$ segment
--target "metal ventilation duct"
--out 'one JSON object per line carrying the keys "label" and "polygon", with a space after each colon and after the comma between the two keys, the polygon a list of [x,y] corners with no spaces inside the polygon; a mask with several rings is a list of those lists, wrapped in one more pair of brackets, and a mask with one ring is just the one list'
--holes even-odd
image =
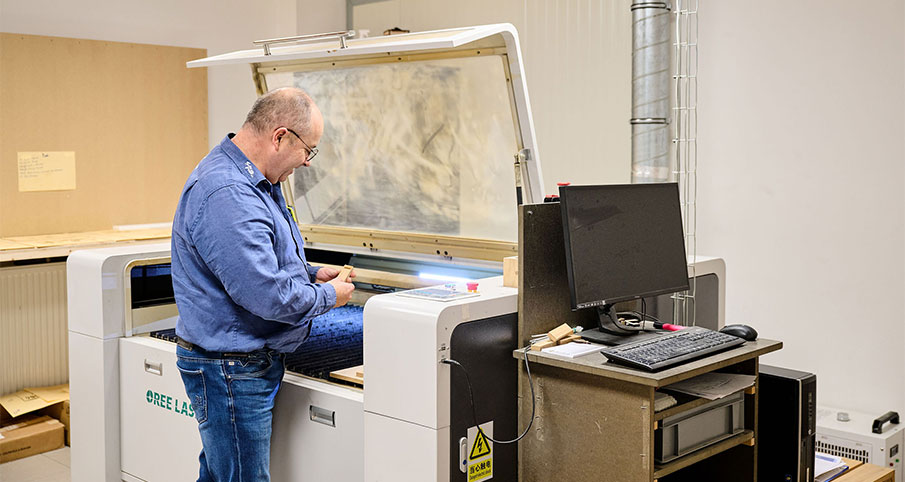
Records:
{"label": "metal ventilation duct", "polygon": [[640,0],[633,0],[631,8],[633,21],[632,86],[632,183],[667,182],[670,176],[669,146],[670,140],[668,128],[670,105],[670,8],[668,2],[655,2]]}

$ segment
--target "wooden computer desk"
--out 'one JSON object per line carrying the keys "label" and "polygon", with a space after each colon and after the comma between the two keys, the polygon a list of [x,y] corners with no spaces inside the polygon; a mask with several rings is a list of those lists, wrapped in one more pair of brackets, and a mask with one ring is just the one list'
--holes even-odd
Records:
{"label": "wooden computer desk", "polygon": [[[716,481],[755,482],[757,465],[757,384],[745,394],[744,431],[726,439],[664,464],[654,463],[654,446],[658,428],[662,419],[702,406],[707,401],[700,399],[684,399],[678,406],[653,413],[655,390],[666,385],[712,371],[757,375],[759,356],[782,348],[781,342],[761,339],[737,348],[655,373],[650,373],[606,363],[603,355],[597,352],[572,360],[535,351],[528,355],[535,388],[536,412],[530,433],[519,443],[519,479],[524,482],[559,480],[626,482],[653,482]],[[560,205],[552,203],[544,205],[524,205],[519,207],[518,308],[519,314],[518,337],[520,346],[525,346],[534,334],[545,333],[563,323],[592,327],[598,323],[594,310],[571,310]],[[531,420],[532,400],[524,364],[520,362],[519,395],[519,427],[526,427]],[[521,361],[522,353],[517,350],[512,354]]]}
{"label": "wooden computer desk", "polygon": [[[655,439],[662,419],[702,406],[708,400],[697,398],[682,399],[677,406],[655,413],[653,409],[655,390],[669,384],[713,371],[757,375],[759,356],[780,349],[782,345],[779,341],[760,339],[740,347],[658,372],[652,373],[607,363],[603,354],[595,353],[572,359],[533,350],[527,355],[535,390],[536,410],[532,431],[522,442],[519,454],[519,472],[521,481],[572,480],[600,480],[634,482],[709,480],[755,481],[757,461],[757,383],[745,392],[744,431],[733,436],[664,464],[654,461]],[[519,427],[526,427],[530,420],[532,400],[523,363],[521,363]],[[512,354],[521,361],[524,355],[519,349]]]}

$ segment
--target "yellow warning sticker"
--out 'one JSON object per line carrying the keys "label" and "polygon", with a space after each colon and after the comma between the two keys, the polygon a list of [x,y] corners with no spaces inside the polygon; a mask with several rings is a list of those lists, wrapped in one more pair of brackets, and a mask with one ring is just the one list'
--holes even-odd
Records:
{"label": "yellow warning sticker", "polygon": [[[483,482],[492,479],[493,475],[493,451],[491,439],[493,436],[493,420],[480,425],[480,429],[476,426],[467,429],[467,448],[468,458],[467,465],[467,482]],[[466,461],[462,461],[464,465]]]}
{"label": "yellow warning sticker", "polygon": [[470,453],[469,460],[473,460],[490,454],[491,450],[483,431],[478,431],[476,436]]}
{"label": "yellow warning sticker", "polygon": [[468,482],[477,482],[487,480],[492,478],[492,458],[489,458],[468,466]]}

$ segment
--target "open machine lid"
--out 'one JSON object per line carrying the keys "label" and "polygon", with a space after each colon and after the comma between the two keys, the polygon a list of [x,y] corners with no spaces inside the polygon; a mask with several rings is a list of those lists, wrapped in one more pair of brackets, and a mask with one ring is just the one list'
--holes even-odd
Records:
{"label": "open machine lid", "polygon": [[[517,204],[543,202],[542,182],[522,61],[515,28],[508,23],[358,39],[345,32],[255,42],[264,46],[188,62],[190,68],[249,62],[259,95],[277,87],[298,86],[310,94],[325,115],[325,133],[319,144],[320,153],[308,168],[298,168],[283,187],[294,206],[302,234],[310,246],[326,245],[420,253],[427,255],[494,260],[517,253]],[[284,41],[315,41],[301,45],[275,46]]]}

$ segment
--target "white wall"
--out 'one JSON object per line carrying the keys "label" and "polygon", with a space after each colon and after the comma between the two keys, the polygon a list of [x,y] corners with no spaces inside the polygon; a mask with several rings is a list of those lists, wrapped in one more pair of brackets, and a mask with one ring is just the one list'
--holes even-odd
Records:
{"label": "white wall", "polygon": [[346,30],[346,0],[297,0],[297,18],[298,34],[302,35],[341,31]]}
{"label": "white wall", "polygon": [[704,0],[700,6],[698,213],[698,252],[725,256],[728,272],[727,323],[742,322],[756,326],[762,336],[784,341],[784,348],[762,362],[818,373],[818,404],[862,409],[877,414],[893,409],[905,411],[905,171],[905,8],[900,0],[886,0],[865,4],[840,0],[781,1]]}
{"label": "white wall", "polygon": [[[259,0],[254,2],[239,0],[158,0],[152,1],[130,0],[83,0],[76,2],[53,0],[0,0],[0,31],[15,33],[202,48],[206,48],[209,55],[253,47],[252,40],[294,35],[297,31],[297,0]],[[256,96],[249,66],[212,67],[208,72],[209,144],[217,144],[226,133],[237,130]]]}

